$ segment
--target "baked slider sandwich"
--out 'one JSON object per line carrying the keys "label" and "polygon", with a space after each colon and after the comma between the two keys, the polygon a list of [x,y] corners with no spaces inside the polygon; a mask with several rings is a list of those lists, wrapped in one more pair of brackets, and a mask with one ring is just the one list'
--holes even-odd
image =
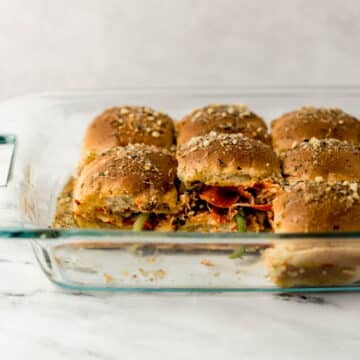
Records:
{"label": "baked slider sandwich", "polygon": [[271,141],[269,134],[267,132],[267,127],[263,119],[251,111],[247,106],[242,104],[226,105],[217,105],[213,104],[202,108],[196,109],[182,119],[177,125],[177,140],[178,144],[183,144],[190,140],[193,137],[206,135],[212,131],[216,131],[218,133],[241,133],[247,136],[264,142],[270,145]]}
{"label": "baked slider sandwich", "polygon": [[73,195],[73,216],[78,226],[86,228],[115,228],[122,229],[171,231],[178,208],[177,199],[177,190],[175,185],[176,171],[176,159],[169,151],[158,147],[140,144],[132,144],[125,147],[115,147],[99,155],[91,161],[84,165],[75,183]]}
{"label": "baked slider sandwich", "polygon": [[354,144],[360,144],[360,121],[354,117],[337,108],[315,108],[310,106],[306,106],[294,111],[287,113],[276,119],[271,123],[272,131],[272,141],[273,147],[276,152],[281,153],[289,149],[296,144],[313,137],[320,139],[327,139],[332,138],[348,142]]}
{"label": "baked slider sandwich", "polygon": [[[360,246],[357,241],[352,241],[344,235],[344,240],[326,240],[322,239],[304,240],[282,240],[275,242],[274,247],[264,251],[263,256],[268,272],[269,278],[280,287],[334,285],[347,285],[360,280]],[[292,185],[277,196],[273,203],[275,231],[279,233],[346,232],[360,231],[360,183],[344,181],[330,184],[325,182],[302,182]]]}
{"label": "baked slider sandwich", "polygon": [[177,173],[183,187],[181,197],[182,211],[178,218],[178,230],[183,231],[224,232],[243,231],[271,231],[272,213],[272,199],[279,188],[280,170],[279,161],[270,147],[260,141],[249,138],[241,134],[219,134],[213,131],[207,135],[195,137],[186,143],[179,146],[177,151],[178,169]]}
{"label": "baked slider sandwich", "polygon": [[116,146],[124,146],[131,144],[142,143],[148,145],[152,145],[169,149],[173,148],[175,150],[174,142],[175,142],[174,124],[172,119],[167,115],[163,113],[147,107],[137,106],[122,106],[108,109],[94,119],[89,126],[85,135],[82,146],[82,160],[93,154],[98,154]]}
{"label": "baked slider sandwich", "polygon": [[283,176],[289,184],[300,180],[307,181],[323,181],[327,182],[346,181],[356,181],[360,180],[360,145],[356,145],[346,142],[333,139],[326,139],[320,140],[315,138],[311,138],[295,145],[294,147],[286,151],[282,159]]}

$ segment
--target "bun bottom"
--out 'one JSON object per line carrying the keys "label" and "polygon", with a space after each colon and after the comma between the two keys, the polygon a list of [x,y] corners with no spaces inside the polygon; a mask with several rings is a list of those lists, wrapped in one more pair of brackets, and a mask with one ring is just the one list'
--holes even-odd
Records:
{"label": "bun bottom", "polygon": [[[125,223],[121,221],[116,222],[108,223],[97,218],[95,219],[90,219],[74,214],[73,216],[76,223],[77,227],[81,228],[96,229],[106,229],[125,230],[129,231],[133,230],[133,223]],[[150,231],[167,232],[171,232],[175,231],[175,226],[172,221],[171,217],[163,216],[165,217],[161,219],[157,219],[156,223]]]}
{"label": "bun bottom", "polygon": [[284,288],[288,288],[300,286],[331,286],[350,285],[360,280],[360,245],[353,242],[346,241],[299,241],[296,245],[287,243],[276,244],[272,249],[266,249],[263,253],[263,259],[267,268],[267,276],[278,286]]}
{"label": "bun bottom", "polygon": [[236,232],[236,224],[232,222],[220,224],[212,218],[208,212],[204,212],[197,215],[189,217],[184,224],[178,226],[177,231],[188,232],[210,232],[214,233],[219,232]]}

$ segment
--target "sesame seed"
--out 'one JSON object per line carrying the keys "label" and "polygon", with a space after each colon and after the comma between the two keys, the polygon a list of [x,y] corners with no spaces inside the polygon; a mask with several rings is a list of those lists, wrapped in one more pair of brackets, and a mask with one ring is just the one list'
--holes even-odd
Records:
{"label": "sesame seed", "polygon": [[121,108],[120,111],[121,114],[128,114],[129,112],[130,111],[126,108]]}
{"label": "sesame seed", "polygon": [[239,110],[239,111],[243,112],[247,112],[249,110],[247,105],[243,104],[244,103],[240,103],[238,104],[237,105],[237,106]]}
{"label": "sesame seed", "polygon": [[151,135],[153,135],[151,136],[157,138],[160,137],[160,133],[157,131],[152,131]]}
{"label": "sesame seed", "polygon": [[312,137],[309,141],[309,143],[312,147],[316,149],[319,148],[320,148],[321,144],[321,141],[319,139]]}

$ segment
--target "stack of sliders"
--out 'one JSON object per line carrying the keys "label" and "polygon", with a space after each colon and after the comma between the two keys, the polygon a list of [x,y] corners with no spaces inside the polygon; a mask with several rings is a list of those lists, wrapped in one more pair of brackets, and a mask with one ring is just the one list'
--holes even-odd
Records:
{"label": "stack of sliders", "polygon": [[92,121],[85,135],[82,150],[82,159],[79,169],[79,173],[74,181],[72,208],[72,214],[77,226],[87,228],[111,228],[124,229],[170,231],[174,230],[175,216],[178,211],[178,195],[175,182],[177,165],[174,153],[175,136],[173,120],[167,115],[146,107],[132,106],[124,106],[107,110]]}
{"label": "stack of sliders", "polygon": [[[183,118],[175,128],[173,120],[166,114],[141,106],[124,106],[109,109],[93,120],[85,134],[78,173],[65,188],[59,199],[57,213],[53,227],[106,228],[165,231],[234,232],[261,232],[292,233],[360,231],[360,121],[339,109],[305,107],[282,116],[272,122],[272,138],[268,135],[265,121],[243,105],[210,105],[195,110]],[[360,280],[360,246],[345,237],[344,240],[297,240],[276,242],[273,247],[265,250],[264,257],[270,279],[280,287],[350,284]]]}
{"label": "stack of sliders", "polygon": [[195,110],[178,123],[177,129],[178,137],[177,157],[178,163],[177,175],[181,182],[180,195],[181,211],[178,215],[177,227],[179,231],[220,232],[272,231],[272,201],[279,188],[279,182],[281,178],[279,161],[269,144],[269,137],[266,126],[263,120],[243,105],[212,105]]}
{"label": "stack of sliders", "polygon": [[[284,189],[279,192],[273,203],[274,219],[274,230],[278,233],[341,232],[360,231],[360,121],[338,109],[305,107],[284,115],[272,122],[272,136],[273,146],[280,156],[285,184]],[[344,237],[344,241],[334,240],[298,240],[280,241],[263,253],[269,276],[277,285],[283,287],[351,284],[360,280],[360,245]]]}
{"label": "stack of sliders", "polygon": [[167,231],[199,231],[206,232],[251,231],[256,232],[273,230],[272,200],[280,188],[281,173],[279,160],[271,147],[271,140],[264,120],[243,105],[211,105],[194,111],[177,124],[177,162],[173,154],[175,148],[175,136],[174,123],[169,116],[145,107],[125,106],[108,109],[92,121],[84,137],[78,174],[65,187],[59,198],[57,212],[53,227],[110,228]]}

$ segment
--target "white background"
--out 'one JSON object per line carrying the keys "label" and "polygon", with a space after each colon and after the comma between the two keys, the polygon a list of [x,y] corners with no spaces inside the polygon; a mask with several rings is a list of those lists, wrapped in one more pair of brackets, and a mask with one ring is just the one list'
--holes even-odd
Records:
{"label": "white background", "polygon": [[356,0],[281,0],[277,1],[255,0],[14,0],[0,0],[0,98],[34,92],[53,90],[155,86],[255,85],[320,84],[360,84],[360,20],[360,2]]}

